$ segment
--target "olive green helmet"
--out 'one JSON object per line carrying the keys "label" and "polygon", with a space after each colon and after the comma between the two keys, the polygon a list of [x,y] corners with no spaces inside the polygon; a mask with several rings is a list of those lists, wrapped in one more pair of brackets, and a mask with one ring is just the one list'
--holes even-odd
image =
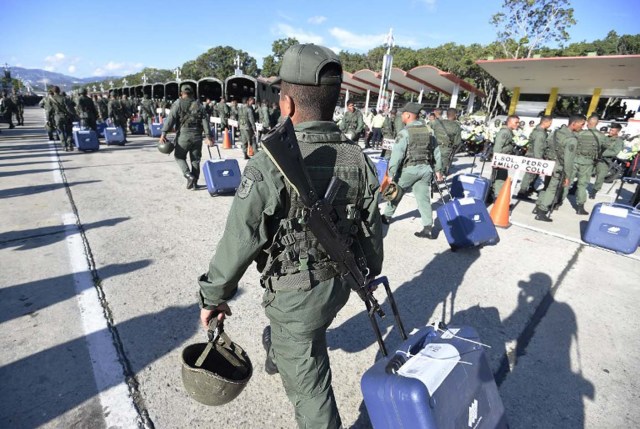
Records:
{"label": "olive green helmet", "polygon": [[382,197],[383,199],[392,203],[400,201],[404,193],[403,189],[394,182],[391,182],[382,193]]}
{"label": "olive green helmet", "polygon": [[158,143],[157,147],[160,152],[164,154],[171,154],[175,148],[175,144],[171,141],[166,139],[165,143]]}
{"label": "olive green helmet", "polygon": [[192,344],[184,348],[182,354],[182,380],[187,393],[195,400],[203,404],[211,406],[223,405],[230,402],[240,394],[247,384],[252,375],[253,370],[251,362],[242,348],[231,340],[223,331],[222,322],[217,322],[213,319],[208,327],[209,342]]}

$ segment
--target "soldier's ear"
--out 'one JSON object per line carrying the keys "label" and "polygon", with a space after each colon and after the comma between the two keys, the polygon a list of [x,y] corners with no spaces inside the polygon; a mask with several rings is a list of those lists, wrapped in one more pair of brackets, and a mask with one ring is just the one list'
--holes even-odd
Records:
{"label": "soldier's ear", "polygon": [[292,117],[295,113],[295,103],[293,99],[288,95],[280,95],[280,105],[281,115],[287,117],[285,116]]}

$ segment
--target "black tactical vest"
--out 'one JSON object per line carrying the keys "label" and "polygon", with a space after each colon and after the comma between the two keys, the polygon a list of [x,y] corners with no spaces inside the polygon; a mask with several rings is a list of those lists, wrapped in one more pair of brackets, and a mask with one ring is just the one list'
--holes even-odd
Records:
{"label": "black tactical vest", "polygon": [[411,166],[429,164],[433,161],[433,151],[431,135],[429,129],[423,126],[412,127],[406,127],[409,137],[404,165],[407,166]]}
{"label": "black tactical vest", "polygon": [[[306,134],[308,133],[296,133],[301,151],[314,188],[320,196],[324,194],[332,177],[336,176],[345,182],[340,188],[334,202],[336,224],[341,235],[351,246],[364,271],[367,265],[357,241],[357,234],[361,227],[361,214],[366,183],[364,172],[367,167],[359,147],[339,132]],[[287,183],[287,188],[290,204],[287,217],[281,221],[271,247],[266,251],[269,255],[262,276],[263,283],[275,290],[308,290],[319,283],[337,276],[337,269],[313,234],[305,224],[307,210],[294,190]]]}

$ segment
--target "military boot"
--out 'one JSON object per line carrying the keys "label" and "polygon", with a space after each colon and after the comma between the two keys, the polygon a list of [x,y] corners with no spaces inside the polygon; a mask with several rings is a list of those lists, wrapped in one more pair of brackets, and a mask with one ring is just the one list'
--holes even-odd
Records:
{"label": "military boot", "polygon": [[584,207],[584,204],[581,204],[576,206],[576,214],[581,215],[587,215],[590,213],[586,211]]}
{"label": "military boot", "polygon": [[191,173],[185,173],[184,177],[187,179],[187,184],[186,188],[189,189],[193,189],[195,185],[196,179]]}
{"label": "military boot", "polygon": [[420,231],[413,234],[417,237],[423,238],[434,239],[432,235],[432,227],[430,226],[426,226]]}
{"label": "military boot", "polygon": [[549,216],[548,212],[538,208],[536,213],[535,220],[546,222],[551,222],[553,221]]}
{"label": "military boot", "polygon": [[267,355],[265,362],[265,372],[270,375],[273,375],[279,372],[278,368],[271,358],[270,352],[271,346],[271,330],[270,326],[265,326],[262,336],[262,343]]}

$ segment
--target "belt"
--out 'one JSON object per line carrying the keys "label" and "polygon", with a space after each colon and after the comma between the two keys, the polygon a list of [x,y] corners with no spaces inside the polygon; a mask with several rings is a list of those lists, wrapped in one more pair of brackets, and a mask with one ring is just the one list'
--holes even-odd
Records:
{"label": "belt", "polygon": [[301,271],[297,273],[284,275],[278,277],[274,276],[261,279],[261,285],[273,292],[284,291],[308,291],[322,282],[337,276],[339,274],[335,268],[331,267]]}

